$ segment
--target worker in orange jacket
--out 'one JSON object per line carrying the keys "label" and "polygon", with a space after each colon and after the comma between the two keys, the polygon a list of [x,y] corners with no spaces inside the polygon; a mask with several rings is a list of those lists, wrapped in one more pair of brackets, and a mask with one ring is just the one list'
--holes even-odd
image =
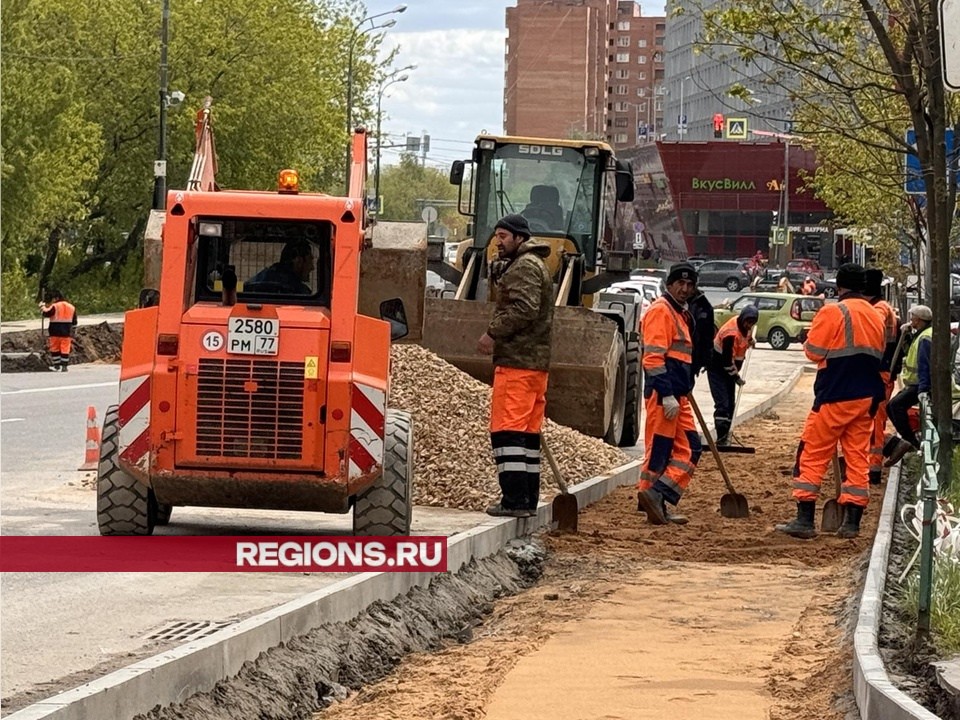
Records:
{"label": "worker in orange jacket", "polygon": [[40,302],[39,306],[42,316],[49,319],[48,330],[48,347],[52,361],[49,370],[56,372],[67,372],[72,345],[72,337],[74,329],[78,322],[75,306],[66,300],[59,290],[51,290],[47,296],[47,302]]}
{"label": "worker in orange jacket", "polygon": [[716,445],[727,446],[735,408],[736,388],[744,384],[744,380],[740,375],[748,349],[756,343],[751,335],[759,317],[759,312],[755,305],[745,305],[738,315],[729,318],[717,332],[714,339],[711,363],[707,373],[709,385],[714,404],[714,425],[716,432]]}
{"label": "worker in orange jacket", "polygon": [[688,522],[685,517],[668,509],[667,503],[676,506],[692,477],[701,454],[700,438],[695,426],[688,395],[693,390],[692,353],[693,320],[686,305],[696,288],[697,274],[692,265],[685,262],[672,265],[666,280],[666,293],[652,303],[644,316],[641,328],[643,358],[645,410],[644,456],[638,487],[638,510],[646,512],[649,523],[660,525],[669,523],[682,524]]}
{"label": "worker in orange jacket", "polygon": [[884,397],[878,407],[874,420],[874,429],[871,441],[869,461],[869,481],[871,485],[879,485],[884,461],[883,450],[887,417],[887,404],[891,398],[894,382],[892,371],[892,363],[900,335],[900,323],[895,309],[881,297],[884,272],[879,269],[868,269],[865,274],[866,280],[864,293],[880,317],[884,327],[885,347],[881,362],[880,374],[884,385]]}
{"label": "worker in orange jacket", "polygon": [[826,305],[814,316],[804,348],[807,357],[819,365],[814,387],[814,404],[803,428],[794,469],[793,496],[797,501],[797,518],[775,528],[779,531],[803,539],[815,537],[817,533],[814,523],[816,504],[822,481],[840,442],[846,467],[842,481],[839,502],[844,511],[844,519],[836,534],[844,539],[858,536],[863,512],[869,501],[868,459],[875,414],[884,392],[880,371],[885,342],[883,325],[879,315],[862,294],[865,286],[865,272],[861,266],[849,262],[838,269],[836,281],[840,302]]}

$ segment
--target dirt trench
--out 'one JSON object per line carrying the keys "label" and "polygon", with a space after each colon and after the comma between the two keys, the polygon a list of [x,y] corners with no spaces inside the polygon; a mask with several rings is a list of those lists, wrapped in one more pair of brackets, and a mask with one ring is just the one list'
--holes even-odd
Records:
{"label": "dirt trench", "polygon": [[[33,372],[46,370],[51,363],[47,351],[47,335],[38,330],[4,332],[0,338],[0,372]],[[70,360],[71,364],[98,362],[114,363],[119,362],[122,347],[123,323],[110,323],[104,322],[96,325],[83,325],[76,328]]]}
{"label": "dirt trench", "polygon": [[[797,439],[812,398],[812,378],[805,375],[785,402],[736,433],[745,444],[757,447],[757,455],[725,455],[734,485],[750,499],[751,518],[742,520],[720,518],[718,510],[723,483],[712,458],[706,453],[680,508],[691,518],[688,526],[653,527],[637,512],[633,489],[624,488],[581,512],[579,535],[545,535],[550,553],[539,584],[517,595],[500,600],[469,642],[409,656],[386,679],[358,690],[315,716],[316,720],[347,718],[406,720],[437,717],[470,719],[625,718],[836,720],[857,717],[852,694],[852,633],[860,585],[881,504],[882,488],[874,488],[860,538],[851,541],[825,535],[807,542],[776,534],[773,526],[796,513],[789,486]],[[832,477],[823,487],[832,490]]]}

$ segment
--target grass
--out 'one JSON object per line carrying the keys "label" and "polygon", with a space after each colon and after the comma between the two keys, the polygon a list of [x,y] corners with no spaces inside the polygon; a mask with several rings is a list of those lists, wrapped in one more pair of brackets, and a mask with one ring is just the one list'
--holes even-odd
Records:
{"label": "grass", "polygon": [[[934,584],[932,594],[933,603],[930,616],[932,640],[940,657],[950,657],[960,652],[960,558],[934,557]],[[914,623],[918,614],[919,594],[919,570],[915,565],[898,595],[898,605],[903,616]],[[944,490],[943,497],[953,505],[955,512],[960,512],[960,447],[954,449],[950,485]],[[918,477],[919,463],[912,466],[906,474],[911,477]]]}

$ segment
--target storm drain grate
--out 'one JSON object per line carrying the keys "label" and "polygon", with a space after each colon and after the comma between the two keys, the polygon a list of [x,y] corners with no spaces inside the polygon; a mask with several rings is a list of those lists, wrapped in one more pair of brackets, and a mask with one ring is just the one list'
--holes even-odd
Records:
{"label": "storm drain grate", "polygon": [[173,641],[186,642],[194,640],[210,635],[219,630],[232,624],[228,621],[174,621],[145,636],[146,641],[167,642]]}

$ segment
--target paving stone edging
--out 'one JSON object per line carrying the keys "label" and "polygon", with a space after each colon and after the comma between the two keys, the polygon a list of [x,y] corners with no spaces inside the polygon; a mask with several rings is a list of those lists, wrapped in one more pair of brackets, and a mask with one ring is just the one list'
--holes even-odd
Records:
{"label": "paving stone edging", "polygon": [[[387,602],[416,586],[426,587],[434,577],[433,573],[382,573],[359,574],[235,624],[206,637],[133,664],[90,682],[29,706],[8,716],[4,720],[94,720],[131,718],[156,706],[181,702],[195,693],[210,691],[217,682],[237,674],[243,665],[265,651],[324,623],[349,621],[375,601]],[[492,519],[449,538],[448,545],[448,572],[455,572],[473,558],[482,558],[497,553],[511,540],[552,524],[552,503],[541,503],[536,517],[525,519]],[[569,488],[582,508],[606,496],[621,486],[635,484],[639,477],[640,462],[634,461]]]}
{"label": "paving stone edging", "polygon": [[879,652],[877,640],[882,611],[883,596],[887,575],[888,561],[896,515],[901,465],[897,464],[889,472],[882,508],[862,592],[857,624],[854,635],[854,651],[853,680],[855,697],[862,720],[939,720],[938,716],[932,713],[893,685],[889,678]]}

